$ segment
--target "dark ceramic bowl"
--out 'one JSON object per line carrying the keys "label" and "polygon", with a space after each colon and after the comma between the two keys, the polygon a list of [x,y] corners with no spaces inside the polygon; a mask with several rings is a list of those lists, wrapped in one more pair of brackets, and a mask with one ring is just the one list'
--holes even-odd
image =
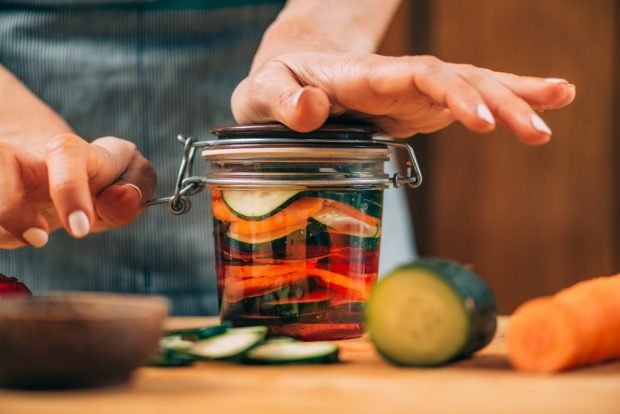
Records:
{"label": "dark ceramic bowl", "polygon": [[146,363],[158,348],[158,342],[168,310],[168,304],[165,299],[157,297],[84,293],[76,293],[26,298],[0,298],[0,385],[17,388],[45,389],[99,386],[117,384],[127,381],[134,369]]}

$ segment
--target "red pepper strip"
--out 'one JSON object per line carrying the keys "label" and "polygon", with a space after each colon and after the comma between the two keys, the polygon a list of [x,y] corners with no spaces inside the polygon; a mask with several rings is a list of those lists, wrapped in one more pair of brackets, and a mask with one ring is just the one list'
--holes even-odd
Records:
{"label": "red pepper strip", "polygon": [[306,272],[295,272],[274,277],[264,277],[244,279],[230,279],[225,281],[224,286],[224,297],[229,302],[236,302],[244,299],[250,297],[263,295],[269,292],[279,289],[284,285],[293,283],[306,278],[307,276]]}
{"label": "red pepper strip", "polygon": [[370,292],[372,281],[362,280],[358,279],[356,280],[344,275],[319,268],[310,268],[308,271],[308,276],[314,276],[318,278],[319,282],[326,286],[329,289],[337,291],[343,298],[345,297],[351,300],[362,301],[366,301]]}
{"label": "red pepper strip", "polygon": [[295,272],[305,272],[307,268],[312,267],[315,263],[304,261],[284,264],[270,264],[256,265],[226,266],[225,271],[226,277],[239,278],[271,277],[276,277]]}

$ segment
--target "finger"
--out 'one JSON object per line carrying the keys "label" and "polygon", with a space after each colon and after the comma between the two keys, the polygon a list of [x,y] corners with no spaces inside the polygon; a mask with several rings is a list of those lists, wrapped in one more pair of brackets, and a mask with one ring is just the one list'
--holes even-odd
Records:
{"label": "finger", "polygon": [[112,227],[126,225],[133,221],[144,211],[143,202],[151,199],[154,195],[154,190],[156,186],[156,175],[154,170],[148,161],[138,152],[136,152],[133,160],[115,184],[103,190],[97,197],[95,205],[98,216],[103,220],[104,224]]}
{"label": "finger", "polygon": [[538,107],[542,109],[555,109],[564,107],[568,105],[575,99],[576,93],[575,85],[569,83],[567,80],[559,78],[543,78],[524,76],[520,76],[508,73],[489,71],[484,71],[509,89],[514,93],[522,98],[532,106]]}
{"label": "finger", "polygon": [[491,77],[478,70],[462,71],[461,76],[478,89],[495,115],[523,142],[529,145],[540,145],[549,141],[551,134],[551,130],[546,124],[524,100],[515,94],[509,89]]}
{"label": "finger", "polygon": [[21,175],[22,163],[28,164],[35,161],[27,154],[19,151],[7,143],[0,143],[0,189],[0,225],[4,230],[14,237],[15,241],[40,248],[47,244],[49,229],[48,223],[29,200]]}
{"label": "finger", "polygon": [[489,132],[495,128],[495,120],[483,97],[473,86],[440,61],[431,59],[426,61],[424,65],[419,66],[414,72],[413,79],[415,87],[421,92],[429,97],[435,102],[448,108],[454,117],[470,129],[477,132]]}
{"label": "finger", "polygon": [[84,237],[89,233],[95,217],[88,174],[88,166],[91,156],[91,152],[87,143],[75,135],[71,134],[61,134],[52,139],[47,145],[46,160],[48,168],[48,175],[50,196],[65,229],[76,238]]}
{"label": "finger", "polygon": [[26,246],[27,244],[14,237],[12,234],[2,227],[0,225],[0,249],[11,250]]}
{"label": "finger", "polygon": [[288,68],[281,62],[272,62],[241,82],[234,92],[231,100],[234,118],[241,124],[277,121],[282,123],[292,129],[301,132],[307,132],[319,128],[328,118],[330,111],[330,102],[328,97],[321,89],[309,86],[303,87]]}

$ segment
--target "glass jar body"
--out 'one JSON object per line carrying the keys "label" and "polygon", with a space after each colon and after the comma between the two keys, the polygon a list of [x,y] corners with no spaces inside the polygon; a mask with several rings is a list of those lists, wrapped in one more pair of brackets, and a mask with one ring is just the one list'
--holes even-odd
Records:
{"label": "glass jar body", "polygon": [[[384,159],[328,160],[316,156],[312,158],[279,160],[255,159],[250,162],[241,159],[211,160],[210,176],[244,177],[270,179],[288,177],[290,185],[262,186],[254,181],[252,185],[210,185],[213,218],[218,290],[222,321],[229,321],[235,326],[268,325],[270,335],[292,337],[305,340],[332,340],[358,337],[364,333],[364,306],[378,273],[383,187],[375,185],[331,185],[330,180],[382,174]],[[324,181],[325,185],[299,186],[294,183],[300,180]]]}

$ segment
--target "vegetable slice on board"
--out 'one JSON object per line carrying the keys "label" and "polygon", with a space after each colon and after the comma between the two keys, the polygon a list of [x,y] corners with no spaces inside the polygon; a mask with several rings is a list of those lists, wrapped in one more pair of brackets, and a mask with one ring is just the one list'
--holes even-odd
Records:
{"label": "vegetable slice on board", "polygon": [[620,358],[620,274],[613,276],[596,278],[578,283],[557,293],[553,296],[536,298],[521,305],[514,313],[509,324],[506,337],[510,362],[517,369],[529,372],[551,373],[589,364]]}
{"label": "vegetable slice on board", "polygon": [[244,354],[265,340],[266,329],[256,329],[234,328],[229,330],[224,334],[197,342],[190,348],[188,352],[197,358],[213,360],[236,360],[244,355]]}
{"label": "vegetable slice on board", "polygon": [[276,341],[270,341],[253,349],[247,353],[243,362],[257,364],[305,364],[314,363],[318,364],[327,363],[338,362],[338,355],[339,349],[335,344],[326,342],[294,342],[278,340]]}
{"label": "vegetable slice on board", "polygon": [[380,353],[388,360],[398,365],[427,366],[440,365],[470,354],[480,349],[490,342],[496,330],[496,304],[492,292],[483,280],[468,269],[456,263],[439,259],[421,259],[397,269],[378,282],[372,292],[366,308],[366,322],[371,339]]}

